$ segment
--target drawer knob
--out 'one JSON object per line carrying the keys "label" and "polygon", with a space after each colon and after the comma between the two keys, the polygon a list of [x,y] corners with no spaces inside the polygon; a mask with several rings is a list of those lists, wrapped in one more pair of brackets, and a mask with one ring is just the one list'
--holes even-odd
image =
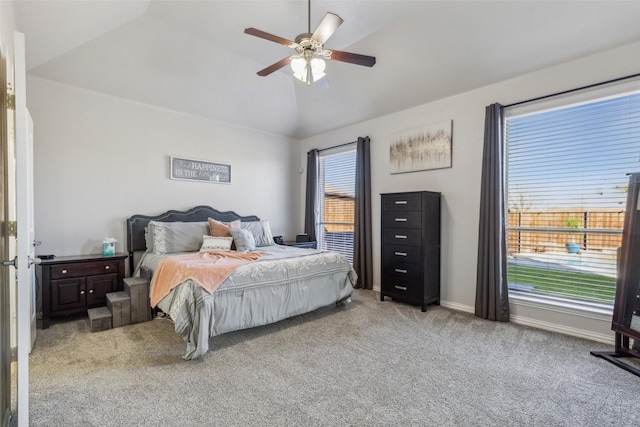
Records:
{"label": "drawer knob", "polygon": [[67,274],[68,270],[64,269],[62,270],[62,274]]}
{"label": "drawer knob", "polygon": [[80,290],[80,295],[84,295],[85,293],[85,292],[83,289],[81,292]]}
{"label": "drawer knob", "polygon": [[88,291],[90,292],[89,293],[91,294],[95,291],[92,289]]}
{"label": "drawer knob", "polygon": [[402,273],[406,274],[407,272],[407,270],[405,269],[395,269],[395,272]]}
{"label": "drawer knob", "polygon": [[407,236],[405,235],[395,235],[394,237],[397,239],[407,239]]}
{"label": "drawer knob", "polygon": [[398,222],[407,222],[407,218],[395,218],[395,221]]}
{"label": "drawer knob", "polygon": [[399,205],[406,205],[407,203],[407,201],[405,200],[399,200],[394,202],[396,203],[394,204]]}
{"label": "drawer knob", "polygon": [[110,268],[109,264],[108,266],[107,264],[105,267],[105,270],[109,270]]}
{"label": "drawer knob", "polygon": [[398,285],[394,285],[395,288],[401,290],[406,291],[407,289],[407,287],[400,286]]}
{"label": "drawer knob", "polygon": [[406,258],[407,254],[406,252],[395,252],[395,255],[398,256],[405,256]]}

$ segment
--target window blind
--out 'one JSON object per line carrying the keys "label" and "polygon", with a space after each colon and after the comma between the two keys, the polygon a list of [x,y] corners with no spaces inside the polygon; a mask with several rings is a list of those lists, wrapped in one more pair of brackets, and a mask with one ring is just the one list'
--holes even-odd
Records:
{"label": "window blind", "polygon": [[320,198],[320,219],[318,237],[318,246],[323,249],[338,252],[346,256],[349,262],[353,262],[353,244],[355,197],[355,176],[356,154],[355,148],[351,147],[346,151],[335,153],[319,154],[319,183],[318,187]]}
{"label": "window blind", "polygon": [[627,173],[640,171],[640,93],[636,92],[516,115],[507,116],[505,120],[506,165],[506,203],[508,214],[507,234],[508,240],[508,278],[510,289],[560,297],[610,304],[614,302],[617,252],[621,242],[628,180]]}

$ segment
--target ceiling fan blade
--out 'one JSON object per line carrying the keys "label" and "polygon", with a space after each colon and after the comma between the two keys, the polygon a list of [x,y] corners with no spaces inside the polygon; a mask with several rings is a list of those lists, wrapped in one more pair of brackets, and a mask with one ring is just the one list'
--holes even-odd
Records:
{"label": "ceiling fan blade", "polygon": [[292,41],[272,34],[259,30],[255,28],[245,28],[244,33],[278,43],[287,46],[294,48],[298,45]]}
{"label": "ceiling fan blade", "polygon": [[324,17],[313,34],[311,38],[319,43],[323,45],[337,29],[343,22],[342,18],[335,14],[327,12]]}
{"label": "ceiling fan blade", "polygon": [[272,73],[284,67],[290,63],[292,58],[291,56],[285,58],[258,72],[256,73],[260,76],[267,76]]}
{"label": "ceiling fan blade", "polygon": [[375,57],[352,53],[346,52],[341,51],[331,50],[331,54],[328,59],[360,65],[364,66],[371,67],[377,62]]}

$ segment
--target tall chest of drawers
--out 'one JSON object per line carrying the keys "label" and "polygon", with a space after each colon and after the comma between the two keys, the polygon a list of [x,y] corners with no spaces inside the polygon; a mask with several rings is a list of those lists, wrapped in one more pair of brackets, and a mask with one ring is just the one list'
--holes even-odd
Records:
{"label": "tall chest of drawers", "polygon": [[394,193],[382,194],[382,210],[381,297],[381,302],[387,296],[395,300],[421,306],[422,312],[426,311],[427,305],[440,302],[440,241],[441,193],[425,191],[417,192]]}

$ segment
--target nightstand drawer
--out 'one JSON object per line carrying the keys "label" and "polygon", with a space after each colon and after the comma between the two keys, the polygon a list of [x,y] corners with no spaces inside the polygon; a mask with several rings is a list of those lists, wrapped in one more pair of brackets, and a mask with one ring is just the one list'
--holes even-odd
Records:
{"label": "nightstand drawer", "polygon": [[417,211],[421,211],[421,195],[418,193],[399,193],[395,194],[387,194],[383,199],[383,205],[382,207],[384,211],[411,211],[409,210]]}
{"label": "nightstand drawer", "polygon": [[421,248],[413,246],[385,245],[383,245],[382,252],[382,265],[393,265],[400,263],[419,264],[421,261]]}
{"label": "nightstand drawer", "polygon": [[385,244],[399,245],[414,246],[420,246],[422,242],[421,230],[415,229],[405,229],[389,228],[385,228],[382,232],[382,243]]}
{"label": "nightstand drawer", "polygon": [[51,279],[60,279],[70,277],[74,277],[94,275],[113,273],[118,273],[118,260],[113,260],[97,261],[90,263],[70,263],[51,266]]}
{"label": "nightstand drawer", "polygon": [[387,228],[411,228],[422,229],[422,215],[420,211],[407,211],[405,212],[395,211],[393,212],[387,212],[383,213],[382,217],[383,227]]}

